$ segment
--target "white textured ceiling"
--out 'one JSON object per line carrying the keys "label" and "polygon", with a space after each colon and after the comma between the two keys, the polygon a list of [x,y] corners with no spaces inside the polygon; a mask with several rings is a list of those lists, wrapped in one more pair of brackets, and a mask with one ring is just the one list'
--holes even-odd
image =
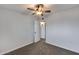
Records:
{"label": "white textured ceiling", "polygon": [[67,10],[72,8],[79,7],[79,4],[59,4],[55,5],[56,12],[57,11],[62,11]]}
{"label": "white textured ceiling", "polygon": [[[25,9],[30,5],[28,4],[21,4],[23,5],[17,4],[1,4],[0,7],[8,9],[13,11],[16,12],[20,13],[21,11],[21,13],[24,12],[27,14],[28,12],[29,14],[29,11]],[[56,5],[50,4],[48,8],[52,10],[53,11],[58,12],[66,10],[77,7],[79,7],[79,4],[54,4]],[[35,4],[31,5],[32,6]],[[48,13],[48,15],[49,15],[49,14]]]}

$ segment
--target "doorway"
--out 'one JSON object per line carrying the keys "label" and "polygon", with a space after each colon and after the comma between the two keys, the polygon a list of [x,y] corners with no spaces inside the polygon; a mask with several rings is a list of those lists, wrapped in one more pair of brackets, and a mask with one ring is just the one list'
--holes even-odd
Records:
{"label": "doorway", "polygon": [[35,20],[34,23],[34,42],[39,42],[37,41],[41,40],[45,41],[46,39],[46,22],[45,21],[41,21]]}
{"label": "doorway", "polygon": [[40,30],[41,34],[40,32],[40,38],[46,40],[46,22],[45,21],[41,21],[40,24]]}

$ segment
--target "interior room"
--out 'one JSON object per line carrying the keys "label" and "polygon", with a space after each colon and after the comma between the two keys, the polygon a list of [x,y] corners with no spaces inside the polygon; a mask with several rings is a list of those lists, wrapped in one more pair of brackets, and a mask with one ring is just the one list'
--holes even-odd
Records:
{"label": "interior room", "polygon": [[79,55],[79,4],[0,4],[0,55]]}

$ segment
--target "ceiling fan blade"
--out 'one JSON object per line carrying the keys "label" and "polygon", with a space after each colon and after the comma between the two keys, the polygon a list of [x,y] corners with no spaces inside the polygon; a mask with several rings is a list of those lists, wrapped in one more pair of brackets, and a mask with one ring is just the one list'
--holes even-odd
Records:
{"label": "ceiling fan blade", "polygon": [[46,10],[45,13],[50,13],[52,11],[50,10]]}
{"label": "ceiling fan blade", "polygon": [[26,8],[29,10],[35,11],[33,10],[35,9],[30,8]]}

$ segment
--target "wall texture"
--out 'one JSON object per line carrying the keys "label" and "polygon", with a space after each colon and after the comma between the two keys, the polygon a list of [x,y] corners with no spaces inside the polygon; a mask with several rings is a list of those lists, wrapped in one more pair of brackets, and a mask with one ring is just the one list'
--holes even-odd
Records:
{"label": "wall texture", "polygon": [[33,43],[33,37],[34,39],[33,35],[34,37],[33,32],[33,28],[34,24],[33,21],[34,23],[34,18],[28,15],[24,15],[14,12],[4,9],[0,8],[0,54],[3,54],[11,51],[24,46],[28,44]]}
{"label": "wall texture", "polygon": [[75,7],[77,8],[74,8],[67,10],[55,13],[49,17],[49,19],[47,21],[46,37],[46,42],[60,47],[74,51],[79,53],[79,7]]}

